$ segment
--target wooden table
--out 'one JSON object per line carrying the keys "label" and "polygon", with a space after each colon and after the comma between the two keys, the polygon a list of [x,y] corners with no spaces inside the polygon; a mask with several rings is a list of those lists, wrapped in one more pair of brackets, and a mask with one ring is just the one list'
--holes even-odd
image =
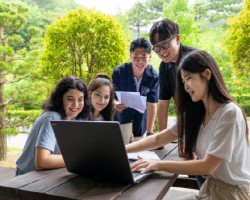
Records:
{"label": "wooden table", "polygon": [[[177,175],[164,172],[156,172],[137,184],[120,184],[109,182],[95,180],[70,173],[64,168],[60,168],[62,169],[39,171],[34,171],[8,180],[2,181],[0,180],[0,200],[23,199],[27,200],[42,199],[50,200],[71,199],[99,199],[108,200],[112,199],[123,200],[135,200],[140,199],[147,200],[162,199],[165,194],[175,181],[177,177]],[[157,150],[156,154],[167,154],[173,147],[168,146],[163,150]]]}

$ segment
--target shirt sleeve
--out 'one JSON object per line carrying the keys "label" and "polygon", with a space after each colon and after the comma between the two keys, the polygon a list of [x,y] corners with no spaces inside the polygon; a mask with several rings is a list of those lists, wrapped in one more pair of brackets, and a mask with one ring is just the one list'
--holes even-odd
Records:
{"label": "shirt sleeve", "polygon": [[209,144],[206,154],[212,155],[223,160],[227,162],[231,162],[232,158],[233,154],[234,155],[233,151],[238,148],[236,146],[241,145],[240,138],[245,137],[246,137],[245,134],[246,130],[245,121],[242,112],[239,107],[235,106],[229,110],[222,112],[220,118],[217,122],[217,124],[215,128],[215,132]]}
{"label": "shirt sleeve", "polygon": [[55,148],[58,146],[57,143],[56,137],[55,137],[53,129],[50,123],[50,121],[55,120],[61,120],[60,116],[54,115],[50,115],[52,116],[47,116],[44,120],[44,121],[41,126],[39,130],[39,133],[36,144],[36,147],[41,147],[49,150],[53,153],[57,153],[54,151],[58,150]]}

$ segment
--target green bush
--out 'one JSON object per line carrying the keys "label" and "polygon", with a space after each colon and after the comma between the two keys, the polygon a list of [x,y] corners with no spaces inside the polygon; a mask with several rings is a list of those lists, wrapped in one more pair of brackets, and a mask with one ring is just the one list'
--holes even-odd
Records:
{"label": "green bush", "polygon": [[242,107],[245,112],[247,117],[250,117],[250,105],[249,104],[245,105],[247,104],[241,104]]}
{"label": "green bush", "polygon": [[237,95],[232,95],[235,100],[241,105],[245,112],[248,117],[250,116],[250,94],[239,95],[235,94]]}
{"label": "green bush", "polygon": [[18,134],[18,127],[22,126],[27,127],[34,123],[35,120],[41,112],[41,110],[13,110],[7,109],[6,114],[6,125],[7,125],[4,130],[4,133],[9,134]]}
{"label": "green bush", "polygon": [[250,94],[246,94],[248,95],[235,95],[231,96],[240,104],[243,103],[247,103],[250,104]]}

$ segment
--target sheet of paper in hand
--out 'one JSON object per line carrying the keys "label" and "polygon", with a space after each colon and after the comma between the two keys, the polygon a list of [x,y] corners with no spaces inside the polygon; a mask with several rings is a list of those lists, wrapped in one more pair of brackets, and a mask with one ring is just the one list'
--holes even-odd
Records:
{"label": "sheet of paper in hand", "polygon": [[144,96],[140,96],[140,93],[138,92],[129,92],[117,91],[116,94],[117,97],[119,102],[129,107],[133,108],[142,113],[144,113],[145,109],[146,109],[146,97]]}

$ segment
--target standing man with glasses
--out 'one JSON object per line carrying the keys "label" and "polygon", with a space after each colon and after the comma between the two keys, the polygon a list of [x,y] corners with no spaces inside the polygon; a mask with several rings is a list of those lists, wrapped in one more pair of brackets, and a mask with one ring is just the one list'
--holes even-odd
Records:
{"label": "standing man with glasses", "polygon": [[[159,68],[159,86],[160,84],[159,100],[157,110],[158,119],[159,127],[159,132],[167,128],[168,116],[168,112],[171,98],[174,98],[175,92],[177,68],[180,61],[185,54],[195,49],[194,47],[184,46],[180,41],[179,28],[178,24],[174,22],[169,19],[164,19],[154,23],[150,30],[149,37],[150,35],[150,41],[153,46],[153,49],[156,53],[161,59],[162,61]],[[205,180],[202,176],[197,176],[197,181],[198,187],[201,187]],[[158,148],[159,149],[165,148],[163,146]]]}
{"label": "standing man with glasses", "polygon": [[176,81],[176,74],[178,65],[180,60],[186,53],[195,49],[195,48],[182,45],[180,41],[179,28],[178,24],[168,19],[163,19],[163,20],[155,22],[151,28],[149,33],[150,37],[150,41],[153,46],[153,49],[156,53],[161,59],[162,61],[159,68],[159,80],[160,88],[158,108],[157,110],[159,125],[159,132],[167,128],[169,106],[171,98],[174,98],[175,89]]}
{"label": "standing man with glasses", "polygon": [[123,64],[118,67],[113,71],[112,80],[116,91],[139,92],[141,96],[146,96],[147,98],[146,109],[144,113],[141,113],[136,110],[119,103],[117,100],[115,103],[115,119],[122,124],[133,122],[133,132],[134,136],[143,136],[146,132],[147,136],[153,133],[154,122],[156,113],[156,104],[158,101],[158,93],[159,85],[158,74],[149,63],[151,59],[151,49],[152,47],[149,41],[145,38],[137,38],[131,42],[130,47],[130,57],[133,62],[128,62]]}

